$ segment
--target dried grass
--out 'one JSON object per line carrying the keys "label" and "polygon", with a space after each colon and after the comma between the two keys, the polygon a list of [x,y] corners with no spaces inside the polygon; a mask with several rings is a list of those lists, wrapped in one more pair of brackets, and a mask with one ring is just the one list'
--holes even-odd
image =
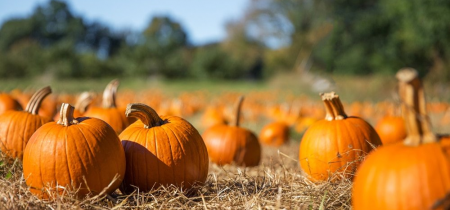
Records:
{"label": "dried grass", "polygon": [[111,195],[107,195],[90,197],[80,200],[75,199],[75,192],[65,192],[64,196],[58,196],[54,201],[44,201],[37,198],[29,192],[22,174],[21,162],[9,160],[4,157],[0,157],[0,209],[350,209],[351,189],[351,181],[343,180],[337,183],[325,182],[318,184],[311,183],[302,173],[298,164],[298,143],[293,143],[279,148],[264,148],[264,157],[260,166],[251,168],[240,168],[232,165],[221,167],[211,163],[209,175],[205,185],[196,187],[194,191],[186,192],[173,187],[161,187],[148,193],[143,193],[138,190],[129,195],[122,195],[118,190]]}

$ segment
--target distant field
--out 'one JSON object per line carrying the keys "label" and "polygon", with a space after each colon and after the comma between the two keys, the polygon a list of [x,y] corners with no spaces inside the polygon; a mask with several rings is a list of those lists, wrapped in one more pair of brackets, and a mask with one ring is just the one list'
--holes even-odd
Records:
{"label": "distant field", "polygon": [[[364,77],[348,76],[320,76],[302,75],[290,73],[291,74],[281,74],[265,81],[226,81],[204,80],[199,81],[186,79],[178,80],[167,80],[160,78],[120,78],[121,84],[119,91],[129,89],[129,90],[142,91],[152,89],[157,89],[171,96],[175,96],[183,92],[203,90],[213,95],[228,92],[237,92],[248,93],[256,91],[273,91],[281,93],[280,96],[293,94],[298,96],[303,95],[315,97],[319,100],[318,93],[326,91],[334,91],[338,93],[344,101],[352,102],[355,101],[365,101],[374,102],[386,100],[396,100],[396,81],[395,77],[371,76]],[[89,79],[84,79],[80,80],[74,79],[64,80],[39,78],[37,79],[0,79],[0,91],[9,91],[16,88],[25,89],[36,89],[46,85],[51,85],[55,93],[76,93],[89,90],[101,92],[109,81],[115,78]],[[450,101],[450,84],[440,83],[431,83],[425,79],[424,82],[428,100],[431,101]]]}

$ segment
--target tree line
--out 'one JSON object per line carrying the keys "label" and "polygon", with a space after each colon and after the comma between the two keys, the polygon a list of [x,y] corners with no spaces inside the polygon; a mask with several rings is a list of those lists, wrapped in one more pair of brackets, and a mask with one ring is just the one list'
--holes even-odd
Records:
{"label": "tree line", "polygon": [[108,76],[139,77],[161,76],[167,78],[218,79],[241,79],[260,80],[281,72],[297,71],[301,72],[310,71],[325,73],[360,75],[375,74],[393,74],[401,67],[409,66],[417,68],[422,75],[428,75],[440,80],[450,80],[450,73],[448,69],[450,54],[450,2],[443,0],[370,0],[366,1],[320,0],[251,0],[243,16],[226,24],[227,37],[219,42],[196,46],[190,43],[188,34],[180,23],[167,16],[154,16],[143,31],[114,30],[99,22],[90,22],[73,12],[68,4],[62,1],[51,0],[36,7],[30,16],[23,18],[14,18],[4,22],[0,29],[0,78],[17,78],[43,76],[59,78],[96,78]]}

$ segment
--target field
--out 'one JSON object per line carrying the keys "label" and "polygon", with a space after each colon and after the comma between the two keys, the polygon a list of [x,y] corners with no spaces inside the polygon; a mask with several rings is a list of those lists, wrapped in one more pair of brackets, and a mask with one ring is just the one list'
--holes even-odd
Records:
{"label": "field", "polygon": [[[335,183],[327,182],[316,184],[312,183],[303,175],[298,162],[298,153],[299,143],[304,130],[292,128],[290,144],[277,148],[264,146],[261,164],[257,167],[243,168],[232,165],[221,167],[211,163],[208,178],[204,186],[198,186],[195,191],[183,192],[171,187],[154,189],[150,194],[137,191],[130,195],[122,195],[118,190],[110,196],[91,197],[81,200],[74,199],[73,192],[69,192],[53,201],[42,201],[33,196],[28,190],[24,180],[20,161],[7,159],[3,154],[0,158],[0,209],[77,209],[81,208],[94,209],[135,209],[139,208],[160,209],[309,209],[351,209],[351,182],[343,180]],[[277,107],[286,104],[291,105],[299,98],[300,107],[306,107],[303,103],[316,109],[323,109],[318,93],[324,91],[335,90],[340,96],[348,113],[356,113],[355,104],[363,104],[360,113],[373,126],[385,111],[379,108],[384,101],[398,105],[395,78],[375,77],[351,77],[341,76],[332,80],[323,80],[330,77],[291,75],[282,75],[265,82],[181,81],[163,81],[156,79],[122,79],[119,90],[118,105],[129,99],[125,96],[131,92],[137,93],[132,100],[152,101],[152,97],[158,98],[158,104],[186,97],[194,97],[191,101],[202,104],[192,115],[181,112],[201,133],[206,129],[202,124],[202,117],[206,108],[213,102],[222,103],[227,107],[233,106],[235,97],[243,94],[250,105],[243,107],[244,116],[242,126],[250,129],[257,134],[265,124],[274,120],[267,109],[258,110],[256,114],[250,111],[257,110],[253,105],[259,105],[265,107]],[[16,89],[35,89],[50,84],[56,95],[81,93],[81,91],[92,90],[99,94],[110,79],[76,81],[78,80],[62,81],[41,79],[30,81],[1,81],[0,90],[9,91]],[[428,104],[444,105],[441,109],[431,107],[430,114],[436,133],[450,133],[446,117],[450,118],[448,105],[450,88],[448,85],[425,82]],[[373,107],[372,113],[366,114],[365,107]],[[163,110],[162,104],[157,110]]]}

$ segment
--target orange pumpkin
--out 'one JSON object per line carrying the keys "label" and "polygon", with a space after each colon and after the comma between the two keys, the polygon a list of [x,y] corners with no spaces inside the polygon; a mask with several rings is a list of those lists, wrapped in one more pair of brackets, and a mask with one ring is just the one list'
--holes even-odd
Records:
{"label": "orange pumpkin", "polygon": [[402,117],[396,116],[388,116],[384,117],[376,124],[375,129],[380,137],[381,141],[382,141],[383,145],[386,145],[394,143],[399,142],[406,138],[406,130],[404,121]]}
{"label": "orange pumpkin", "polygon": [[[94,94],[86,91],[87,92],[84,92],[79,95],[74,107],[75,107],[74,113],[74,117],[81,117],[86,111],[88,107],[92,102],[94,98]],[[60,117],[60,112],[56,114],[54,118],[55,121],[58,121]]]}
{"label": "orange pumpkin", "polygon": [[309,127],[305,133],[301,141],[299,158],[301,167],[306,174],[308,174],[308,178],[313,181],[324,181],[335,177],[331,176],[336,172],[342,172],[346,178],[350,178],[362,160],[363,157],[370,152],[373,148],[382,144],[378,135],[371,125],[362,119],[357,117],[347,116],[338,95],[333,92],[320,95],[325,105],[326,111],[326,118],[318,121]]}
{"label": "orange pumpkin", "polygon": [[234,161],[239,166],[256,166],[259,164],[261,157],[261,147],[255,134],[251,131],[245,128],[239,127],[239,123],[241,108],[244,97],[241,97],[238,102],[236,109],[235,121],[233,125],[216,125],[206,130],[202,135],[205,141],[206,146],[208,150],[208,154],[212,162],[221,165],[230,164]]}
{"label": "orange pumpkin", "polygon": [[422,86],[415,70],[411,69],[402,69],[396,74],[399,81],[399,94],[403,103],[402,106],[403,115],[408,135],[404,141],[396,144],[384,146],[370,154],[357,172],[353,187],[352,199],[353,209],[358,210],[384,209],[388,210],[409,209],[448,209],[442,206],[448,198],[450,190],[450,160],[448,155],[437,141],[437,137],[431,132],[430,123],[425,111],[425,99]]}
{"label": "orange pumpkin", "polygon": [[18,101],[8,94],[6,93],[0,93],[0,115],[9,110],[22,110],[22,107]]}
{"label": "orange pumpkin", "polygon": [[290,129],[287,123],[283,122],[272,122],[263,127],[259,135],[259,139],[263,144],[277,147],[282,145],[288,143],[289,139],[289,129]]}
{"label": "orange pumpkin", "polygon": [[138,187],[140,191],[149,192],[153,187],[173,185],[185,189],[190,189],[194,183],[203,183],[206,181],[209,165],[206,147],[201,136],[195,128],[188,121],[176,116],[160,116],[150,107],[144,104],[128,104],[126,111],[126,116],[140,119],[125,129],[120,135],[125,152],[127,164],[127,168],[121,190],[127,193],[134,191],[133,185]]}
{"label": "orange pumpkin", "polygon": [[90,192],[94,195],[102,193],[109,193],[118,188],[124,177],[125,169],[125,155],[119,139],[114,130],[102,120],[84,117],[74,119],[73,114],[74,108],[68,104],[63,104],[61,110],[59,121],[48,123],[39,128],[32,136],[24,152],[23,167],[23,174],[32,193],[42,198],[54,198],[57,193],[61,194],[65,193],[63,187],[69,190],[77,190],[77,195],[80,199]]}
{"label": "orange pumpkin", "polygon": [[38,111],[42,102],[45,97],[51,93],[51,87],[44,87],[33,95],[24,111],[8,111],[0,115],[0,147],[1,151],[10,157],[22,159],[24,149],[29,139],[36,130],[44,124],[51,121],[52,119],[38,115]]}
{"label": "orange pumpkin", "polygon": [[110,125],[115,131],[119,135],[129,124],[127,119],[125,115],[121,109],[117,108],[116,103],[116,95],[117,89],[119,85],[119,80],[112,80],[107,86],[104,91],[103,96],[102,107],[92,107],[87,110],[84,114],[84,116],[92,117],[100,119],[104,121]]}

